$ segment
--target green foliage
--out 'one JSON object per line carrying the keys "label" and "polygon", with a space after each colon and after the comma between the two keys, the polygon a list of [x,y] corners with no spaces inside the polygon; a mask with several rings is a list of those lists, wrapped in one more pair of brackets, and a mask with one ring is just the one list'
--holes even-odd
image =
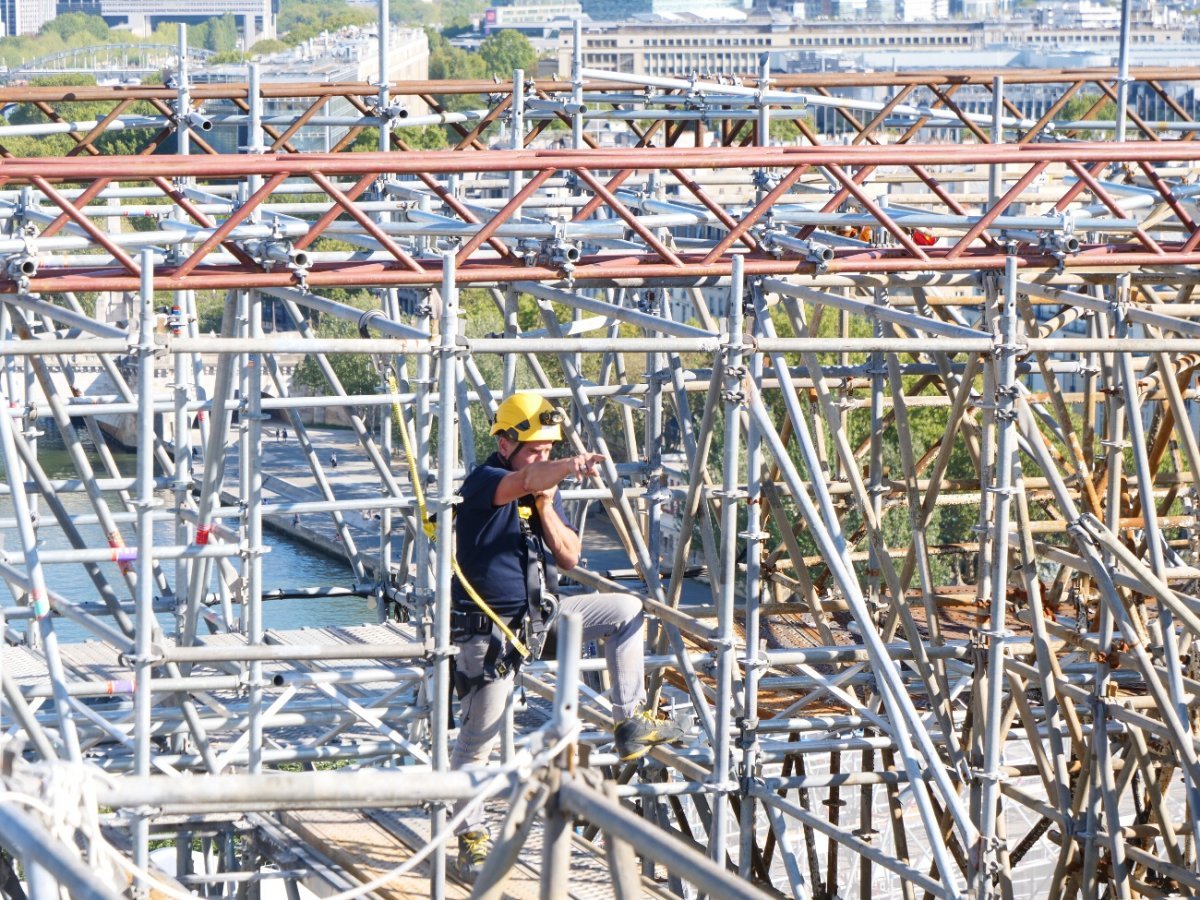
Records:
{"label": "green foliage", "polygon": [[324,31],[334,31],[347,26],[368,26],[375,22],[377,17],[374,8],[349,8],[343,4],[308,2],[289,2],[285,0],[281,7],[278,23],[278,28],[282,40],[291,47],[317,36]]}
{"label": "green foliage", "polygon": [[238,50],[230,50],[216,53],[208,60],[213,64],[237,64],[244,63],[250,60],[251,55]]}
{"label": "green foliage", "polygon": [[481,17],[486,6],[490,5],[490,0],[442,0],[438,3],[426,2],[422,0],[392,0],[390,7],[390,21],[399,24],[419,26],[430,26],[456,33],[463,25]]}
{"label": "green foliage", "polygon": [[[0,64],[16,67],[27,61],[67,50],[104,45],[130,42],[130,35],[125,31],[109,29],[101,18],[76,12],[61,15],[45,24],[37,36],[8,37],[0,39]],[[238,34],[236,20],[231,14],[208,20],[188,26],[188,45],[223,52],[236,50],[238,46]],[[178,24],[166,22],[158,25],[149,39],[151,43],[174,45],[178,42]]]}
{"label": "green foliage", "polygon": [[289,45],[284,41],[277,39],[263,39],[256,42],[250,49],[250,54],[254,56],[263,56],[273,54],[288,49]]}
{"label": "green foliage", "polygon": [[[792,118],[781,118],[775,117],[770,120],[769,133],[773,142],[787,144],[795,143],[801,139],[801,130]],[[812,131],[816,131],[816,125],[811,115],[804,114],[795,116],[801,121]]]}
{"label": "green foliage", "polygon": [[30,86],[96,86],[95,77],[89,74],[69,73],[43,76],[30,79]]}
{"label": "green foliage", "polygon": [[78,12],[70,12],[59,16],[43,25],[40,35],[57,34],[65,43],[80,35],[86,37],[90,43],[106,43],[110,36],[110,29],[101,17]]}
{"label": "green foliage", "polygon": [[[1078,94],[1070,99],[1060,111],[1057,117],[1058,121],[1079,121],[1084,120],[1113,122],[1116,117],[1116,104],[1109,98],[1097,106],[1099,95],[1093,94]],[[1069,130],[1066,135],[1085,140],[1095,140],[1113,137],[1112,131],[1086,130]]]}
{"label": "green foliage", "polygon": [[208,48],[211,19],[199,23],[191,24],[187,27],[187,43],[189,47]]}
{"label": "green foliage", "polygon": [[398,138],[412,149],[417,150],[435,150],[444,149],[449,145],[446,136],[442,129],[432,126],[400,128],[395,131]]}
{"label": "green foliage", "polygon": [[[377,391],[380,377],[370,356],[364,353],[327,354],[327,359],[334,373],[348,394],[371,394]],[[293,383],[309,388],[315,393],[329,393],[330,386],[316,358],[309,354],[297,368],[293,376]],[[355,323],[325,315],[314,315],[316,336],[328,338],[354,338],[360,336]],[[366,310],[377,306],[375,297],[369,291],[334,288],[319,292],[330,299]],[[363,409],[356,409],[360,415]]]}
{"label": "green foliage", "polygon": [[513,71],[520,69],[531,75],[536,74],[537,64],[537,54],[527,38],[518,32],[506,29],[494,32],[481,43],[478,56],[483,60],[488,75],[502,78],[511,78]]}
{"label": "green foliage", "polygon": [[[53,134],[36,137],[11,137],[4,141],[5,148],[16,157],[38,157],[63,156],[76,146],[76,141],[68,134]],[[102,153],[109,155],[131,155],[137,152],[146,139],[146,135],[135,131],[106,132],[93,142]],[[98,101],[73,103],[70,108],[70,117],[75,121],[101,120],[110,113],[114,106],[113,102]],[[48,122],[50,118],[32,104],[22,104],[11,109],[7,118],[9,124],[36,124]],[[31,84],[42,86],[83,86],[96,84],[91,75],[63,74],[32,79]],[[156,111],[149,103],[139,102],[127,108],[127,115],[155,115]]]}
{"label": "green foliage", "polygon": [[513,71],[519,68],[532,74],[536,72],[537,55],[527,37],[517,32],[508,30],[497,31],[484,40],[476,54],[451,45],[444,33],[431,29],[426,29],[430,45],[430,79],[448,79],[473,80],[497,77],[504,79],[511,78]]}
{"label": "green foliage", "polygon": [[[505,30],[491,35],[483,43],[476,54],[451,45],[444,34],[431,28],[426,28],[430,46],[429,77],[434,80],[488,80],[494,77],[504,80],[511,78],[514,69],[521,68],[530,73],[536,72],[537,56],[527,38],[516,32]],[[481,99],[478,95],[454,94],[435,95],[437,100],[447,111],[461,111],[479,108]],[[452,142],[458,140],[458,132],[446,131]]]}
{"label": "green foliage", "polygon": [[218,53],[228,53],[236,50],[238,46],[238,30],[234,15],[227,13],[221,17],[209,20],[206,48]]}
{"label": "green foliage", "polygon": [[223,291],[201,291],[196,293],[195,301],[198,333],[205,335],[220,333],[227,294]]}
{"label": "green foliage", "polygon": [[[482,79],[488,76],[486,65],[481,55],[469,53],[463,49],[452,46],[440,32],[432,29],[426,29],[430,45],[429,76],[435,80],[450,79],[473,80]],[[445,102],[450,102],[458,98],[445,98]]]}
{"label": "green foliage", "polygon": [[[101,17],[76,12],[61,15],[45,24],[37,36],[19,36],[0,39],[0,64],[16,67],[29,60],[67,50],[99,45],[129,42],[127,32],[110,30]],[[374,8],[350,7],[340,0],[329,2],[291,2],[285,0],[279,19],[280,40],[268,39],[257,42],[250,52],[257,54],[277,52],[316,36],[323,31],[334,31],[345,26],[371,26],[377,18]],[[221,55],[217,62],[242,62],[245,56],[225,56],[239,50],[239,33],[236,17],[228,14],[188,25],[188,46],[212,50]],[[149,42],[175,45],[178,41],[178,23],[164,22],[156,26]],[[482,9],[482,3],[457,0],[450,5],[456,7]],[[393,7],[393,21],[410,21],[397,18]],[[424,19],[410,20],[421,25]],[[433,4],[416,3],[424,8]]]}

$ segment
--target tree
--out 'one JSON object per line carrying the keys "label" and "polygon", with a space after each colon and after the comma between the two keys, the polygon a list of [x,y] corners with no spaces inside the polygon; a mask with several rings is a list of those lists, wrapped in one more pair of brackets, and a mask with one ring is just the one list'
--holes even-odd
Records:
{"label": "tree", "polygon": [[68,42],[77,35],[83,35],[87,37],[89,43],[102,42],[110,40],[110,30],[104,20],[98,16],[77,12],[70,12],[59,16],[43,25],[39,35],[56,34],[60,36],[64,42]]}
{"label": "tree", "polygon": [[234,50],[222,51],[215,53],[208,61],[209,65],[240,64],[249,61],[250,55],[236,49]]}
{"label": "tree", "polygon": [[236,22],[232,14],[227,13],[219,18],[210,19],[206,47],[218,53],[226,53],[237,50],[238,45],[238,32]]}
{"label": "tree", "polygon": [[426,29],[430,44],[429,76],[435,80],[477,80],[487,78],[489,73],[485,62],[481,54],[470,54],[460,48],[452,46],[442,34],[432,29]]}
{"label": "tree", "polygon": [[187,43],[189,47],[208,48],[209,35],[211,24],[214,20],[209,19],[202,22],[190,25],[187,30]]}
{"label": "tree", "polygon": [[796,113],[794,118],[788,118],[772,117],[769,127],[769,134],[774,143],[791,144],[797,143],[801,135],[801,129],[796,123],[797,119],[801,121],[812,131],[816,130],[815,123],[811,115]]}
{"label": "tree", "polygon": [[[1067,122],[1084,120],[1101,122],[1102,121],[1113,122],[1116,117],[1116,104],[1110,99],[1099,102],[1101,98],[1095,94],[1079,94],[1069,100],[1064,106],[1057,117],[1059,121]],[[1093,140],[1111,138],[1112,132],[1089,130],[1072,130],[1065,133],[1069,136],[1085,140]]]}
{"label": "tree", "polygon": [[392,0],[390,7],[390,20],[394,23],[408,25],[424,25],[436,27],[457,28],[462,22],[479,21],[486,6],[491,5],[490,0],[441,0],[437,3],[426,2],[426,0]]}
{"label": "tree", "polygon": [[479,50],[479,55],[486,67],[487,74],[504,78],[511,77],[514,70],[520,69],[532,75],[536,74],[537,66],[537,54],[527,38],[518,32],[510,30],[502,30],[494,33],[483,41]]}
{"label": "tree", "polygon": [[263,39],[258,41],[251,47],[249,52],[253,56],[257,56],[273,54],[288,49],[289,45],[285,42],[277,39]]}
{"label": "tree", "polygon": [[426,126],[422,127],[410,127],[397,129],[395,135],[411,149],[416,150],[434,150],[445,149],[448,145],[448,141],[444,131],[440,128],[435,126]]}

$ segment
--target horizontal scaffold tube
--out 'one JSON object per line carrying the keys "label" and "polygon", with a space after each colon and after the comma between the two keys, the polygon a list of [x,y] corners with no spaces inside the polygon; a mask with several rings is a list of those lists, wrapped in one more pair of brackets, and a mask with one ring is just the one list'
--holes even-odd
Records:
{"label": "horizontal scaffold tube", "polygon": [[155,660],[185,663],[226,662],[258,660],[269,661],[344,659],[422,659],[430,653],[430,646],[423,643],[388,643],[384,644],[271,644],[265,645],[154,647]]}
{"label": "horizontal scaffold tube", "polygon": [[434,772],[426,768],[409,766],[398,769],[342,770],[251,775],[230,774],[184,779],[164,777],[127,776],[111,784],[97,778],[96,795],[100,805],[126,809],[149,805],[167,812],[178,809],[208,806],[247,811],[330,808],[350,806],[374,808],[420,806],[429,802],[468,799],[476,794],[484,784],[499,776],[515,784],[519,775],[485,770],[476,771]]}

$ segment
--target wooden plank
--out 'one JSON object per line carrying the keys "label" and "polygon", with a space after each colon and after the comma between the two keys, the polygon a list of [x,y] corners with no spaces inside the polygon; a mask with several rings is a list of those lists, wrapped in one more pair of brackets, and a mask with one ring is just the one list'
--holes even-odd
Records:
{"label": "wooden plank", "polygon": [[[419,848],[428,841],[430,833],[430,821],[427,815],[408,810],[382,810],[374,812],[383,827],[411,849]],[[504,885],[504,896],[510,900],[537,900],[540,896],[540,878],[538,874],[536,860],[531,867],[529,857],[531,848],[527,843]],[[454,856],[457,852],[456,845],[448,849],[450,860],[448,868],[452,869]],[[492,827],[493,836],[499,829],[498,824]],[[453,886],[450,882],[453,877],[452,873],[447,885],[448,890]]]}
{"label": "wooden plank", "polygon": [[[347,810],[310,810],[283,813],[283,824],[345,871],[349,875],[365,883],[401,864],[412,855],[411,849],[387,830],[361,813]],[[424,900],[431,895],[430,872],[427,860],[414,869],[373,892],[375,896],[389,900]],[[453,883],[447,883],[445,896],[454,900],[470,896],[468,889]]]}
{"label": "wooden plank", "polygon": [[[612,900],[614,893],[606,858],[591,852],[582,843],[574,842],[571,850],[570,873],[567,897],[571,900]],[[537,900],[540,896],[543,824],[539,815],[504,887],[504,896],[513,900]],[[408,809],[371,810],[370,815],[412,848],[420,847],[428,838],[430,831],[429,817],[417,811]],[[499,831],[506,808],[502,801],[493,801],[487,805],[488,822],[494,836]],[[649,886],[645,886],[644,896],[660,896]]]}

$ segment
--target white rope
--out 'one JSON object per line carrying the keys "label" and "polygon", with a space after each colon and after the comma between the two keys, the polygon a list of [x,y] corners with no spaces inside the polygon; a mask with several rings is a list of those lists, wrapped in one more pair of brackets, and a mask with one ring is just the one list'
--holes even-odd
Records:
{"label": "white rope", "polygon": [[[97,830],[94,834],[87,834],[89,846],[89,863],[95,866],[98,854],[103,856],[107,864],[114,873],[119,869],[129,873],[131,877],[140,878],[157,890],[177,900],[193,900],[195,894],[182,892],[148,872],[137,867],[107,841],[98,831],[98,818],[95,818]],[[6,791],[0,794],[0,801],[9,801],[21,804],[43,815],[48,827],[65,846],[75,848],[74,835],[65,841],[54,824],[58,820],[60,805],[56,802],[52,805],[30,795],[17,791]],[[120,892],[124,892],[127,882],[123,877]],[[83,818],[94,818],[91,814]]]}
{"label": "white rope", "polygon": [[[20,791],[0,791],[0,800],[20,803],[42,814],[50,831],[66,847],[75,847],[75,835],[81,832],[87,839],[87,864],[102,875],[105,867],[114,877],[120,869],[131,877],[175,900],[192,900],[197,894],[183,891],[135,864],[106,840],[100,830],[99,807],[96,797],[96,781],[101,779],[111,784],[117,782],[93,764],[56,764],[43,767],[45,774],[42,783],[47,802]],[[539,730],[529,736],[529,747],[482,785],[476,795],[449,819],[441,831],[403,863],[359,886],[331,896],[325,900],[356,900],[412,870],[452,837],[460,824],[484,803],[503,789],[511,775],[522,772],[524,782],[537,769],[545,767],[579,736],[580,724],[576,724],[551,747],[545,747],[546,730]]]}

